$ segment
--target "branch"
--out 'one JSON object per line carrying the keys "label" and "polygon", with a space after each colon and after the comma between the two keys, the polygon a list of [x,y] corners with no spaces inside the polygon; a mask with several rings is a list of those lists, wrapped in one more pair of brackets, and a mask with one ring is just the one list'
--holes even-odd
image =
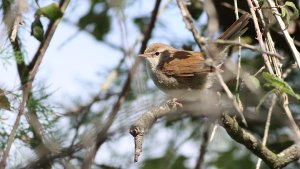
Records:
{"label": "branch", "polygon": [[183,19],[186,25],[187,29],[189,29],[192,33],[195,40],[199,47],[199,48],[203,50],[205,45],[204,40],[204,38],[200,36],[200,34],[196,27],[194,26],[192,17],[191,16],[187,8],[184,3],[185,3],[184,0],[177,0],[177,3],[179,7],[183,17]]}
{"label": "branch", "polygon": [[[11,132],[8,139],[6,148],[4,152],[3,153],[2,158],[0,164],[0,169],[1,169],[5,168],[6,164],[6,160],[15,137],[16,133],[21,117],[24,113],[26,104],[29,98],[31,89],[32,89],[32,84],[45,53],[50,43],[54,33],[61,19],[58,19],[58,20],[50,22],[47,30],[45,35],[45,39],[40,45],[36,54],[34,58],[36,58],[32,68],[29,73],[28,81],[25,85],[24,84],[22,101],[19,108],[19,111],[14,124]],[[63,13],[66,9],[68,5],[70,0],[65,0],[61,2],[60,7],[60,8]]]}
{"label": "branch", "polygon": [[[263,41],[262,36],[258,22],[254,9],[254,7],[251,0],[247,0],[249,8],[250,8],[250,12],[251,12],[254,24],[255,30],[256,30],[257,38],[256,38],[258,41],[260,46],[263,51],[266,51],[265,48],[264,42]],[[269,73],[274,74],[273,70],[271,66],[271,64],[267,55],[268,54],[262,53],[262,55],[264,62],[265,66],[267,69]]]}
{"label": "branch", "polygon": [[233,139],[238,142],[242,144],[253,153],[263,160],[270,168],[276,169],[280,169],[284,167],[290,163],[299,159],[300,157],[300,143],[294,144],[281,152],[277,154],[276,154],[269,149],[265,146],[263,144],[260,140],[256,139],[252,134],[241,128],[236,120],[237,119],[231,118],[228,114],[224,114],[222,118],[222,123],[227,132],[231,137]]}
{"label": "branch", "polygon": [[299,141],[300,139],[300,130],[296,122],[295,123],[295,118],[294,120],[291,110],[290,112],[288,97],[286,93],[282,93],[281,96],[282,101],[282,105],[287,116],[290,122],[290,124],[294,132],[297,137],[297,141]]}
{"label": "branch", "polygon": [[174,112],[183,106],[179,102],[178,104],[174,98],[173,100],[169,100],[164,104],[158,107],[155,107],[150,110],[141,116],[130,128],[130,134],[134,137],[135,145],[135,151],[134,162],[137,162],[140,155],[142,151],[142,145],[143,137],[157,120],[158,119],[166,115]]}
{"label": "branch", "polygon": [[201,169],[201,166],[204,161],[205,154],[206,154],[209,141],[209,134],[211,126],[209,125],[211,125],[209,121],[207,121],[206,126],[205,124],[206,128],[204,128],[202,136],[202,139],[203,137],[199,152],[199,156],[196,163],[195,169]]}
{"label": "branch", "polygon": [[24,24],[23,18],[22,17],[22,13],[26,11],[27,9],[27,1],[17,1],[16,4],[16,11],[13,26],[12,31],[10,36],[10,40],[11,42],[15,42],[15,39],[16,41],[19,26]]}
{"label": "branch", "polygon": [[26,169],[38,168],[42,168],[43,167],[45,163],[51,163],[55,160],[59,158],[61,158],[69,156],[75,153],[76,152],[80,151],[83,147],[81,144],[77,144],[66,148],[59,149],[61,150],[56,153],[50,154],[50,153],[43,155],[45,156],[40,156],[41,158],[31,161],[29,164],[23,167],[18,166],[17,168]]}
{"label": "branch", "polygon": [[279,59],[283,59],[285,58],[277,53],[271,52],[264,50],[263,50],[260,48],[258,48],[252,45],[241,43],[237,41],[231,40],[225,40],[219,39],[215,40],[211,40],[204,38],[203,39],[205,42],[206,43],[210,44],[211,43],[221,44],[228,45],[240,46],[247,49],[255,51],[269,55],[273,56]]}
{"label": "branch", "polygon": [[233,95],[229,88],[224,81],[224,80],[219,71],[217,69],[216,74],[216,75],[220,84],[225,91],[229,99],[231,99],[235,108],[238,112],[242,119],[242,123],[243,122],[245,126],[247,126],[247,122],[246,120],[243,112],[244,110],[242,103]]}
{"label": "branch", "polygon": [[[132,77],[137,69],[138,66],[141,61],[141,57],[137,57],[133,65],[129,71],[121,92],[118,99],[114,105],[111,112],[110,112],[107,123],[106,123],[102,129],[97,135],[96,142],[91,151],[87,154],[83,164],[83,168],[89,168],[91,162],[95,156],[97,151],[102,144],[108,130],[112,124],[121,106],[124,102],[130,88],[131,81]],[[161,1],[162,0],[157,0],[154,7],[149,25],[142,42],[141,49],[140,47],[139,53],[142,53],[146,48],[148,42],[150,38],[156,21],[159,8]]]}
{"label": "branch", "polygon": [[[262,143],[264,147],[267,143],[268,136],[269,134],[271,119],[274,107],[275,107],[276,101],[276,96],[274,93],[272,97],[272,102],[270,108],[269,108],[267,117],[265,125],[264,134],[262,142]],[[263,161],[259,158],[256,165],[256,169],[259,169],[261,165],[261,161]]]}
{"label": "branch", "polygon": [[299,52],[296,47],[294,43],[294,41],[289,34],[287,29],[286,28],[285,24],[281,17],[281,15],[278,11],[275,4],[272,0],[267,0],[268,3],[273,13],[273,14],[277,21],[280,27],[282,32],[283,32],[284,37],[292,52],[294,58],[297,64],[299,69],[300,69],[300,56]]}
{"label": "branch", "polygon": [[[266,45],[267,50],[273,52],[273,53],[277,53],[275,46],[275,44],[270,32],[269,28],[268,30],[269,27],[265,21],[264,15],[262,9],[260,7],[258,0],[253,0],[253,4],[254,4],[257,10],[258,16],[260,19],[260,21],[264,29],[264,30]],[[278,58],[271,57],[270,60],[271,58],[274,68],[275,72],[277,76],[281,77],[282,71],[282,65],[279,61]]]}

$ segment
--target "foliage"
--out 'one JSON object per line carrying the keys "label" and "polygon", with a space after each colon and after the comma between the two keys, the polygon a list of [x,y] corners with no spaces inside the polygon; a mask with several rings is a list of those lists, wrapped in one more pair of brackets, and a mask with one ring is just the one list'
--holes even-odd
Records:
{"label": "foliage", "polygon": [[37,40],[42,41],[43,39],[44,33],[43,26],[40,20],[40,17],[43,16],[48,18],[49,20],[54,21],[61,18],[63,15],[63,14],[59,7],[56,3],[52,3],[52,4],[46,6],[38,9],[35,13],[35,19],[31,26],[31,35],[33,35]]}
{"label": "foliage", "polygon": [[0,109],[10,110],[10,103],[7,97],[2,89],[0,89]]}
{"label": "foliage", "polygon": [[292,88],[287,84],[289,83],[287,83],[280,78],[276,77],[276,76],[266,72],[263,72],[263,75],[264,79],[268,82],[264,85],[273,87],[281,92],[287,93],[288,94],[298,99],[299,101],[300,99],[300,95],[294,92]]}
{"label": "foliage", "polygon": [[[103,40],[104,36],[110,31],[111,27],[110,28],[111,22],[111,18],[108,13],[108,10],[109,8],[106,2],[102,1],[96,1],[92,3],[91,2],[90,8],[86,15],[82,16],[79,20],[78,22],[78,26],[80,29],[84,29],[93,35],[96,39],[100,41]],[[94,8],[98,7],[101,6],[102,6],[102,10],[99,11]]]}
{"label": "foliage", "polygon": [[[286,1],[284,5],[280,7],[281,11],[281,13],[282,17],[286,19],[287,23],[289,24],[291,19],[297,19],[299,16],[299,11],[293,2],[289,1]],[[287,8],[291,8],[292,10],[292,12],[289,12],[291,11]]]}

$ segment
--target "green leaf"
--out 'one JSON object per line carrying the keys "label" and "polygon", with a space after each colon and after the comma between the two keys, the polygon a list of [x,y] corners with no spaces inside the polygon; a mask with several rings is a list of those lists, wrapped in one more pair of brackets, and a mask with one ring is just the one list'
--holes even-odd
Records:
{"label": "green leaf", "polygon": [[266,85],[269,86],[273,87],[278,90],[282,92],[286,93],[298,99],[299,101],[300,99],[300,95],[295,93],[292,88],[287,84],[289,83],[287,83],[281,79],[269,73],[265,72],[262,73],[262,74],[264,78],[267,82]]}
{"label": "green leaf", "polygon": [[254,76],[249,74],[245,74],[245,77],[243,79],[248,87],[252,90],[256,90],[260,88],[260,81]]}
{"label": "green leaf", "polygon": [[92,32],[92,33],[97,40],[103,40],[104,36],[104,35],[108,33],[110,29],[110,17],[106,11],[105,12],[101,12],[98,17],[99,18],[99,22],[96,23],[95,28]]}
{"label": "green leaf", "polygon": [[[107,8],[99,13],[90,12],[86,15],[81,18],[80,19],[78,23],[78,24],[81,29],[85,29],[93,35],[96,39],[101,41],[104,37],[110,30],[111,23],[111,19],[109,15],[108,14]],[[91,28],[91,29],[89,28],[90,26]]]}
{"label": "green leaf", "polygon": [[286,1],[285,4],[285,6],[287,6],[291,8],[292,8],[293,12],[293,19],[297,19],[299,16],[299,12],[297,8],[294,3],[290,1]]}
{"label": "green leaf", "polygon": [[56,3],[53,3],[49,5],[41,8],[36,11],[35,15],[36,17],[43,16],[47,17],[48,18],[52,21],[56,21],[54,20],[61,18],[63,15],[63,13],[59,7]]}
{"label": "green leaf", "polygon": [[10,110],[8,111],[12,110],[10,108],[10,102],[9,102],[7,97],[5,95],[3,90],[1,88],[0,91],[0,109]]}
{"label": "green leaf", "polygon": [[38,40],[41,42],[43,40],[44,34],[43,26],[41,22],[39,17],[36,17],[34,21],[31,26],[31,35],[32,35]]}
{"label": "green leaf", "polygon": [[147,16],[139,16],[135,18],[134,19],[134,24],[138,26],[143,33],[146,29],[145,29],[148,22],[149,22],[150,18]]}
{"label": "green leaf", "polygon": [[191,5],[188,5],[187,8],[191,15],[193,19],[198,20],[202,13],[203,12],[202,7],[199,1],[190,1]]}
{"label": "green leaf", "polygon": [[288,15],[288,12],[286,8],[282,7],[281,10],[281,15],[283,18],[287,16],[285,15]]}
{"label": "green leaf", "polygon": [[283,19],[284,17],[287,22],[288,25],[290,21],[290,15],[288,11],[285,7],[281,7],[281,11],[282,17]]}

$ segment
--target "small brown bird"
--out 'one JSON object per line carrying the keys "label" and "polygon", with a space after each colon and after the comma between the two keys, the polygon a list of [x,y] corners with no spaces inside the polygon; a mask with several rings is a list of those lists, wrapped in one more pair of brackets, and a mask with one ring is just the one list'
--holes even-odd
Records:
{"label": "small brown bird", "polygon": [[[172,47],[165,44],[159,43],[153,43],[145,50],[144,54],[138,55],[145,58],[147,70],[150,76],[158,88],[165,92],[168,96],[173,97],[180,99],[184,99],[189,100],[194,98],[193,95],[197,98],[198,93],[208,88],[212,84],[211,76],[215,70],[210,66],[205,63],[205,57],[204,53],[192,51],[178,50]],[[246,13],[231,25],[219,38],[220,39],[225,40],[234,39],[243,34],[247,30],[246,26],[248,23],[251,14]],[[218,50],[211,50],[216,52],[217,58],[224,58],[225,52],[228,45],[212,45]],[[210,46],[207,47],[210,49]]]}

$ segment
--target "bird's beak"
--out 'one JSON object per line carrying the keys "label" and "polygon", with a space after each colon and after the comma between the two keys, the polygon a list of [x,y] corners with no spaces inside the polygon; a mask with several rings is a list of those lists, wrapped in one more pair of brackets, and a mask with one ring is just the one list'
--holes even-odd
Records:
{"label": "bird's beak", "polygon": [[149,56],[148,54],[139,54],[138,56],[142,58],[145,58]]}

